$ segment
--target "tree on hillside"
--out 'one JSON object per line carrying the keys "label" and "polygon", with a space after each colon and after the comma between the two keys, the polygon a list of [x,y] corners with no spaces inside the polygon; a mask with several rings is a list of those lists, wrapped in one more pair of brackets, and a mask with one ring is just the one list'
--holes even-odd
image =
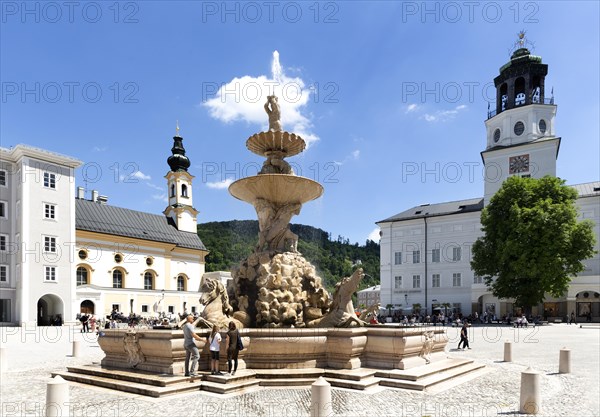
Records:
{"label": "tree on hillside", "polygon": [[564,185],[564,180],[548,176],[538,179],[515,176],[507,179],[482,212],[481,222],[484,235],[474,243],[471,267],[477,275],[484,276],[486,284],[497,298],[512,298],[529,313],[531,307],[543,301],[545,292],[559,298],[566,292],[572,277],[585,269],[582,260],[593,257],[595,240],[591,221],[578,222],[576,209],[574,204],[577,197],[577,190]]}

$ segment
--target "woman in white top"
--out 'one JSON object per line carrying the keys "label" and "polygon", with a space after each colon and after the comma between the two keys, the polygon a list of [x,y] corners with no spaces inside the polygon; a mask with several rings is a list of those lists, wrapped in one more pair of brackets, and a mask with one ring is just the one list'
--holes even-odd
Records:
{"label": "woman in white top", "polygon": [[217,325],[213,325],[212,331],[209,337],[210,350],[211,356],[211,374],[216,375],[223,375],[219,370],[219,359],[220,345],[222,338],[219,332],[219,329]]}

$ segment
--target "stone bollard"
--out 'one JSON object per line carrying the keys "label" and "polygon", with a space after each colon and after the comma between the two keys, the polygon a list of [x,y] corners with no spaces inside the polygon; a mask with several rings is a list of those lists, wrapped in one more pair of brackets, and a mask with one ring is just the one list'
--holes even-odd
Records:
{"label": "stone bollard", "polygon": [[520,404],[520,413],[525,414],[537,414],[541,412],[540,378],[540,373],[529,367],[521,373]]}
{"label": "stone bollard", "polygon": [[311,417],[324,417],[333,415],[331,399],[331,386],[323,377],[319,377],[311,386]]}
{"label": "stone bollard", "polygon": [[47,417],[65,417],[70,416],[69,397],[69,387],[67,382],[61,376],[56,376],[49,382],[47,384],[45,415]]}
{"label": "stone bollard", "polygon": [[80,357],[81,355],[81,341],[73,341],[72,344],[72,356],[75,357]]}
{"label": "stone bollard", "polygon": [[512,342],[510,341],[505,341],[504,346],[504,362],[512,362]]}
{"label": "stone bollard", "polygon": [[570,373],[571,371],[571,350],[566,348],[567,347],[563,347],[560,351],[559,358],[559,373]]}

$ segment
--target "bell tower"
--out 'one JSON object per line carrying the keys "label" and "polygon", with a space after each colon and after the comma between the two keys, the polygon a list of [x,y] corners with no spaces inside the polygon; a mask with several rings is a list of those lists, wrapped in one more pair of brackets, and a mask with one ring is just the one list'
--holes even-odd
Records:
{"label": "bell tower", "polygon": [[518,175],[539,178],[548,175],[556,176],[556,160],[558,156],[560,137],[555,136],[554,122],[557,108],[554,102],[554,97],[546,98],[545,78],[548,72],[548,65],[542,63],[542,58],[534,55],[526,48],[528,43],[525,37],[525,32],[521,31],[509,62],[500,68],[500,73],[494,80],[496,91],[496,109],[488,112],[488,118],[485,122],[487,137],[486,149],[481,154],[485,169],[485,180],[484,203],[487,204],[492,196],[509,176]]}
{"label": "bell tower", "polygon": [[174,145],[171,150],[172,154],[167,160],[170,170],[166,175],[168,191],[168,201],[169,205],[163,212],[166,216],[172,219],[178,230],[193,233],[197,233],[197,217],[198,211],[193,207],[192,182],[194,177],[187,171],[190,166],[190,161],[186,154],[183,144],[183,139],[179,134],[179,127],[177,125],[176,134],[173,138]]}

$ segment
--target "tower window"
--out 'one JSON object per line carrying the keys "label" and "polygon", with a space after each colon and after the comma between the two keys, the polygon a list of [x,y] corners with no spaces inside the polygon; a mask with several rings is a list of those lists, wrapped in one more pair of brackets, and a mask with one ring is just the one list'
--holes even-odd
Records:
{"label": "tower window", "polygon": [[182,184],[181,189],[181,196],[184,197],[188,197],[188,193],[187,186],[188,185]]}
{"label": "tower window", "polygon": [[539,122],[538,127],[539,125],[539,131],[543,134],[545,134],[547,128],[546,121],[543,119],[542,118]]}
{"label": "tower window", "polygon": [[516,106],[520,106],[526,104],[525,83],[524,77],[520,77],[516,80],[515,85],[515,100],[514,105]]}
{"label": "tower window", "polygon": [[519,136],[523,134],[525,127],[523,123],[524,122],[518,121],[514,126],[514,131],[515,135]]}
{"label": "tower window", "polygon": [[500,139],[501,133],[500,129],[496,129],[494,132],[493,137],[494,142],[497,143]]}
{"label": "tower window", "polygon": [[175,184],[171,184],[170,191],[170,197],[175,197]]}

